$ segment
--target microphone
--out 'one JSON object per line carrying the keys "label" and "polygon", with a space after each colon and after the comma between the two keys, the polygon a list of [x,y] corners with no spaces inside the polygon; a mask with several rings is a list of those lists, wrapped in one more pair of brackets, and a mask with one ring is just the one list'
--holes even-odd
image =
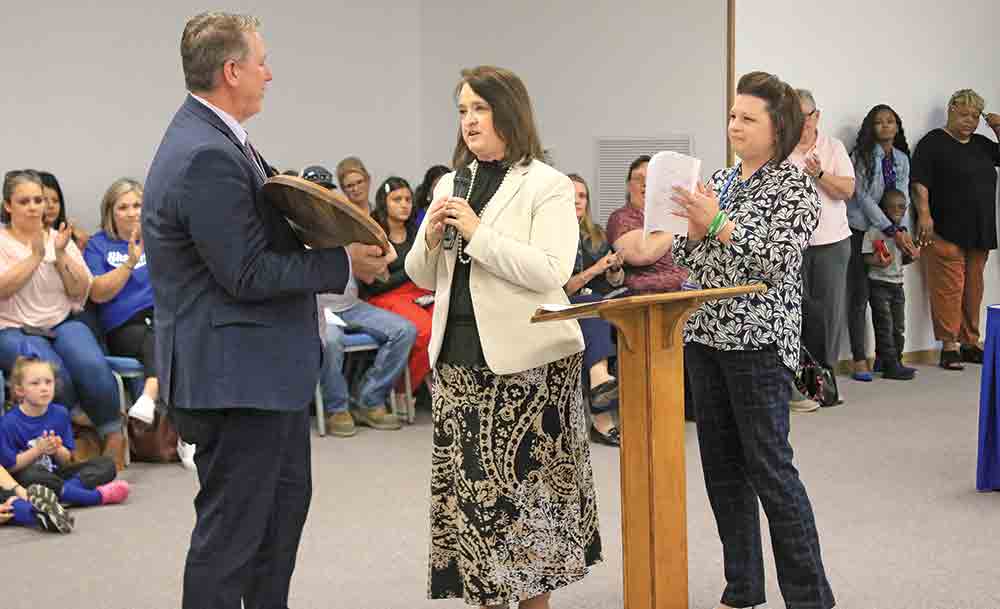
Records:
{"label": "microphone", "polygon": [[[471,186],[471,170],[467,167],[463,167],[458,170],[454,179],[452,196],[456,198],[467,199]],[[444,250],[450,250],[454,248],[457,237],[457,231],[455,227],[451,225],[445,226],[442,242]]]}

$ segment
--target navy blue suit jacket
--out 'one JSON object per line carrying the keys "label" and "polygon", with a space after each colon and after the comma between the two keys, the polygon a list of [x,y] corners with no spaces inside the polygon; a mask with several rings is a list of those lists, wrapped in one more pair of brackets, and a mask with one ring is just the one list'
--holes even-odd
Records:
{"label": "navy blue suit jacket", "polygon": [[345,249],[306,250],[281,214],[263,199],[260,189],[264,181],[228,126],[204,104],[188,96],[168,127],[146,178],[141,229],[154,292],[156,361],[162,399],[172,406],[184,409],[252,408],[278,411],[302,409],[313,395],[322,359],[315,299],[316,292],[343,292],[349,277],[349,262]]}

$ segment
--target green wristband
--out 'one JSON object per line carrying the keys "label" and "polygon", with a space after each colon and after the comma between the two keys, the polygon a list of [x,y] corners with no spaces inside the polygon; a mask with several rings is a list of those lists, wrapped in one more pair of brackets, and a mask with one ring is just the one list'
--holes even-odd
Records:
{"label": "green wristband", "polygon": [[707,235],[714,239],[728,220],[726,213],[720,210],[712,221],[707,230]]}

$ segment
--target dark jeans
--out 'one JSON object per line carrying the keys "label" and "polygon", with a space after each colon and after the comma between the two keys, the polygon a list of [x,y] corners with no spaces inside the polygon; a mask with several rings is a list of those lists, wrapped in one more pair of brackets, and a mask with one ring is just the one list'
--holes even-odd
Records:
{"label": "dark jeans", "polygon": [[875,332],[876,357],[884,362],[895,360],[899,360],[903,353],[905,336],[905,296],[903,284],[898,284],[869,279],[870,300],[872,311],[872,319]]}
{"label": "dark jeans", "polygon": [[195,500],[196,520],[185,565],[182,607],[186,609],[240,609],[242,599],[245,609],[287,608],[290,580],[295,566],[296,556],[311,497],[310,429],[308,408],[304,404],[300,410],[284,412],[247,409],[205,410],[174,409],[176,427],[182,439],[197,446],[195,457],[200,488]]}
{"label": "dark jeans", "polygon": [[846,300],[846,276],[851,253],[851,242],[849,237],[831,244],[808,247],[804,252],[802,267],[803,290],[802,303],[803,312],[802,327],[802,340],[811,354],[826,368],[834,369],[839,359],[840,342],[842,338]]}
{"label": "dark jeans", "polygon": [[[582,372],[585,393],[590,388],[589,379],[589,371],[592,366],[603,360],[607,360],[615,356],[617,352],[613,339],[614,330],[611,324],[602,318],[588,318],[578,320],[584,338],[585,346]],[[570,301],[575,304],[601,301],[604,297],[600,294],[580,295],[578,294],[570,297]],[[592,414],[596,414],[617,408],[618,402],[614,400],[605,408],[595,408],[591,405],[590,410]]]}
{"label": "dark jeans", "polygon": [[48,487],[59,496],[62,492],[63,482],[77,476],[85,488],[92,490],[115,479],[116,475],[116,468],[114,462],[110,457],[100,456],[81,463],[74,463],[59,467],[53,473],[41,465],[33,464],[11,475],[22,486],[26,488],[31,485],[38,484]]}
{"label": "dark jeans", "polygon": [[867,267],[864,261],[861,250],[865,232],[852,229],[851,242],[851,256],[849,260],[847,275],[847,323],[853,360],[858,361],[867,359],[867,351],[865,343],[866,335],[866,312],[869,302]]}
{"label": "dark jeans", "polygon": [[107,333],[107,341],[110,354],[117,356],[130,357],[137,359],[143,364],[144,374],[147,378],[153,378],[157,376],[155,364],[155,335],[153,327],[153,310],[149,309],[139,313],[120,326]]}
{"label": "dark jeans", "polygon": [[767,516],[779,585],[788,609],[829,609],[835,602],[823,566],[813,513],[806,491],[793,462],[793,451],[788,440],[791,375],[773,348],[762,351],[720,351],[693,342],[685,347],[685,359],[694,402],[700,451],[707,493],[714,513],[723,547],[726,587],[720,602],[735,608],[765,603],[764,571],[758,504],[758,498]]}

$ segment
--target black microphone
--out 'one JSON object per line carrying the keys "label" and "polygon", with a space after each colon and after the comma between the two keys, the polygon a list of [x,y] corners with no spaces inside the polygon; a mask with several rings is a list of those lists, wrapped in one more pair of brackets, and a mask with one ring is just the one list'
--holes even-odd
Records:
{"label": "black microphone", "polygon": [[[467,199],[471,186],[471,170],[467,167],[463,167],[458,170],[454,179],[452,196],[456,198]],[[444,230],[443,241],[443,248],[447,250],[453,249],[455,245],[457,236],[457,231],[455,227],[451,225],[446,225]]]}

